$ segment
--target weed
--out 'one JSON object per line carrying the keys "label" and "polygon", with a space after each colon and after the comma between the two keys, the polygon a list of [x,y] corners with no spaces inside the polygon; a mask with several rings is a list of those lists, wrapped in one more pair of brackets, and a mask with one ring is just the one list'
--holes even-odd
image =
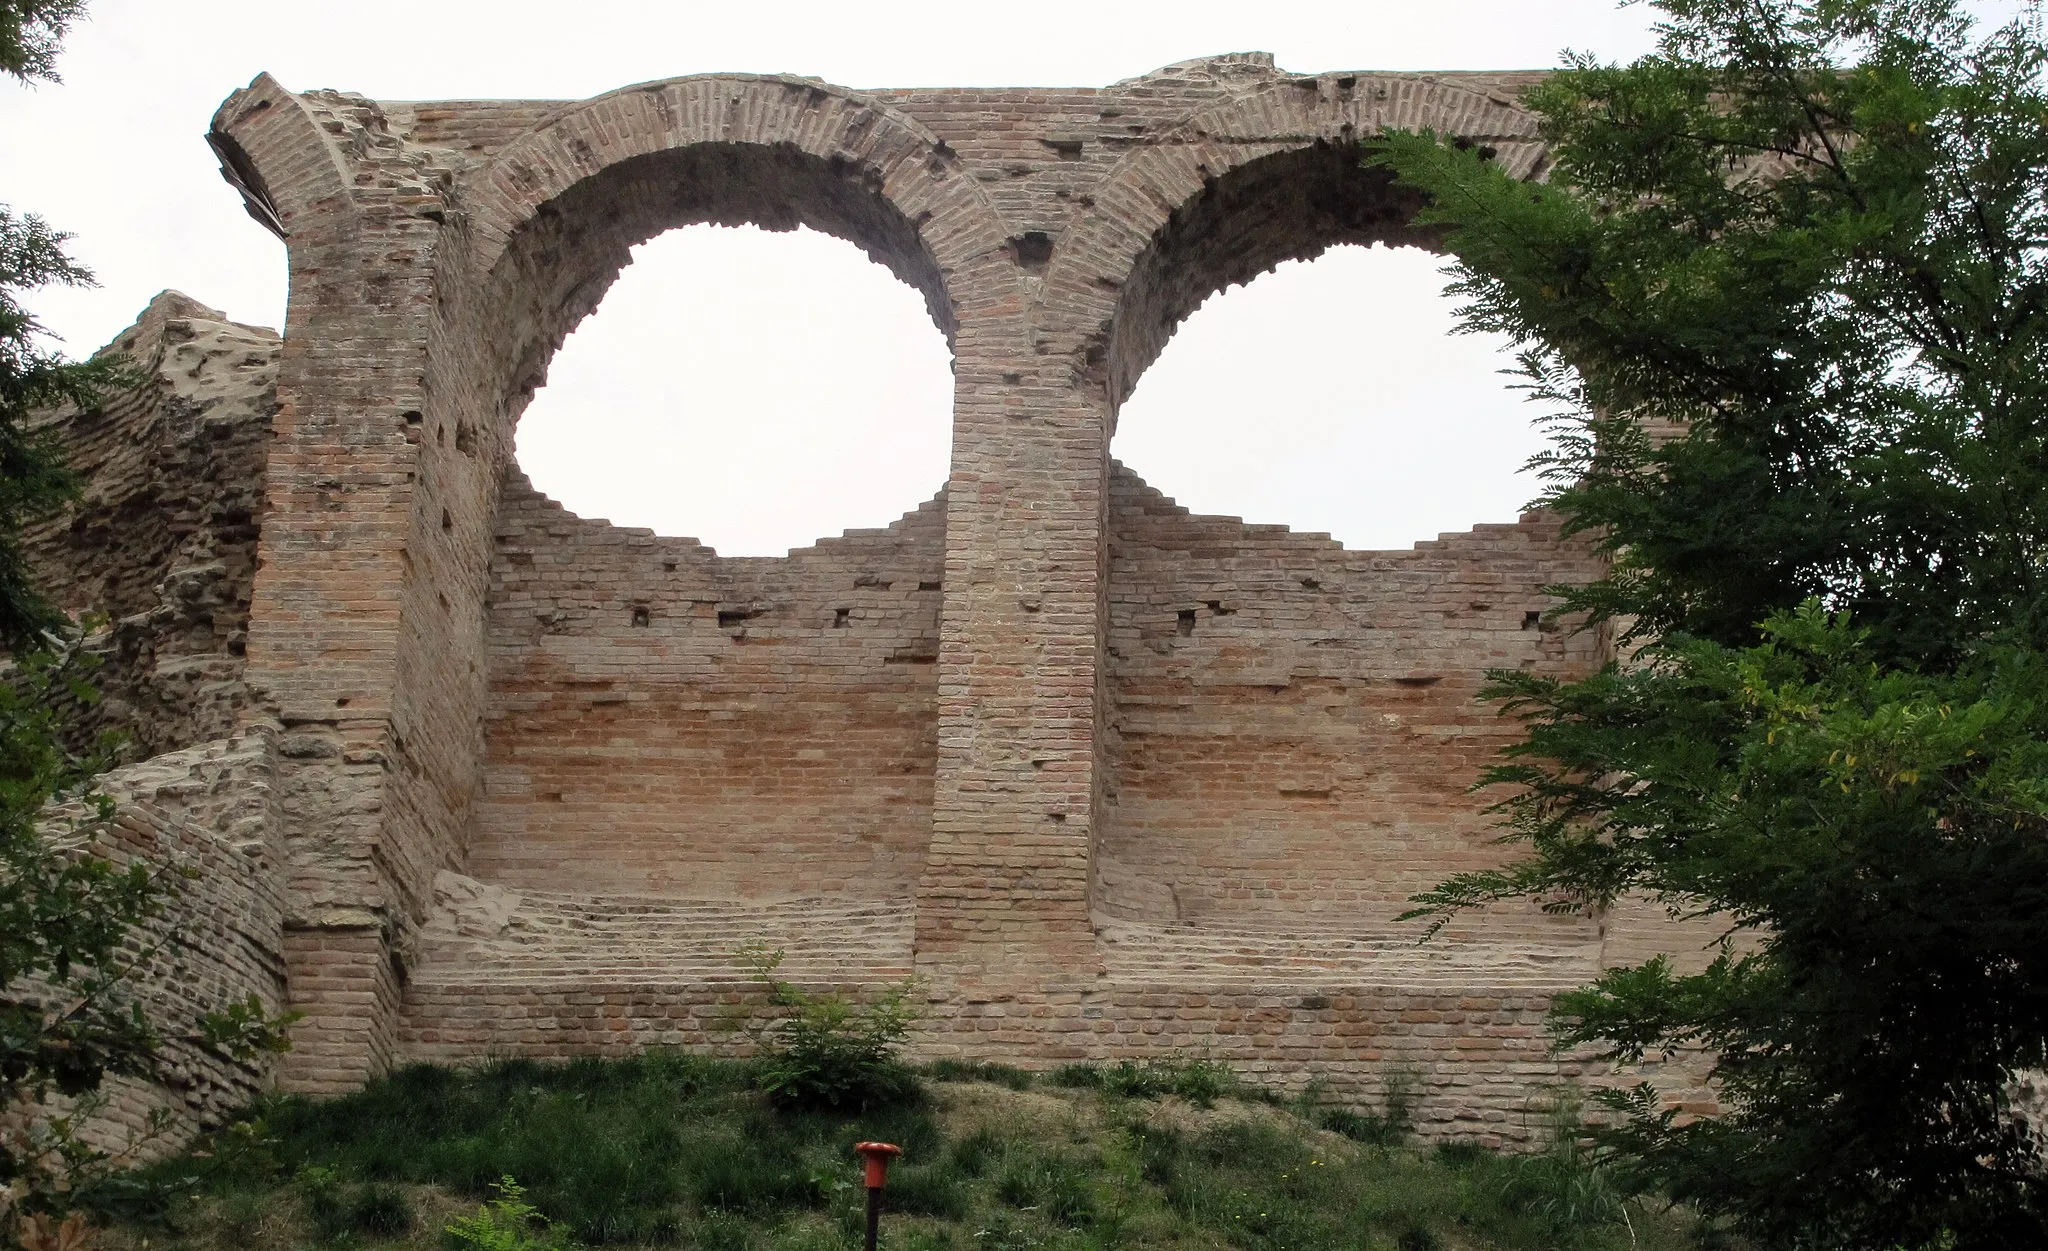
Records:
{"label": "weed", "polygon": [[1016,1209],[1040,1211],[1053,1223],[1075,1228],[1086,1226],[1095,1213],[1095,1199],[1083,1169],[1069,1156],[1049,1150],[1010,1152],[995,1180],[994,1195],[1002,1202]]}
{"label": "weed", "polygon": [[1360,1113],[1344,1109],[1323,1109],[1314,1120],[1321,1127],[1367,1145],[1385,1147],[1397,1145],[1407,1137],[1407,1128],[1382,1116]]}
{"label": "weed", "polygon": [[218,1211],[219,1227],[224,1241],[234,1244],[246,1244],[255,1239],[264,1222],[266,1210],[266,1196],[260,1189],[235,1189],[224,1196]]}
{"label": "weed", "polygon": [[1029,1089],[1036,1079],[1033,1073],[1013,1066],[983,1061],[965,1061],[945,1059],[927,1063],[919,1072],[933,1080],[951,1082],[987,1082],[1015,1090]]}
{"label": "weed", "polygon": [[916,1076],[897,1057],[917,1013],[911,1001],[916,985],[914,978],[888,986],[871,1003],[857,1003],[840,995],[810,993],[776,976],[785,953],[755,943],[741,949],[736,957],[755,977],[776,1015],[750,1030],[760,1054],[754,1068],[755,1085],[784,1107],[859,1110],[902,1101],[917,1094]]}
{"label": "weed", "polygon": [[1404,1229],[1396,1241],[1397,1251],[1439,1251],[1443,1244],[1434,1232],[1425,1227],[1417,1225]]}
{"label": "weed", "polygon": [[978,1179],[984,1176],[993,1162],[1000,1158],[1004,1149],[1004,1140],[992,1129],[984,1126],[959,1139],[950,1147],[950,1155],[960,1173],[969,1179]]}
{"label": "weed", "polygon": [[[168,1213],[175,1237],[151,1243],[230,1246],[328,1248],[392,1239],[424,1251],[444,1222],[423,1220],[434,1188],[483,1201],[446,1236],[452,1251],[541,1251],[578,1242],[713,1251],[858,1251],[863,1203],[853,1143],[876,1138],[905,1146],[885,1199],[884,1240],[895,1251],[1277,1251],[1456,1247],[1472,1251],[1670,1251],[1683,1237],[1682,1219],[1629,1207],[1632,1230],[1617,1222],[1619,1190],[1562,1127],[1542,1154],[1517,1158],[1467,1144],[1428,1150],[1393,1143],[1363,1148],[1311,1131],[1334,1115],[1298,1100],[1300,1115],[1226,1095],[1205,1115],[1149,1106],[1118,1091],[1173,1089],[1177,1069],[1162,1065],[1079,1069],[1086,1094],[1044,1085],[1023,1096],[982,1085],[859,1110],[783,1106],[754,1089],[750,1064],[656,1052],[628,1059],[550,1064],[505,1059],[466,1070],[404,1069],[354,1095],[318,1103],[289,1098],[266,1105],[260,1151],[204,1146],[205,1154],[164,1162],[155,1185],[177,1195],[211,1194],[216,1207],[187,1224],[179,1207]],[[1370,1138],[1388,1118],[1356,1111]]]}
{"label": "weed", "polygon": [[1581,1232],[1622,1223],[1627,1198],[1579,1139],[1579,1126],[1573,1109],[1559,1111],[1550,1146],[1542,1153],[1517,1157],[1507,1162],[1506,1176],[1500,1186],[1501,1199],[1507,1207],[1530,1216],[1561,1246],[1578,1245]]}
{"label": "weed", "polygon": [[564,1251],[571,1245],[564,1227],[547,1220],[525,1197],[525,1190],[508,1175],[491,1187],[496,1197],[479,1208],[475,1214],[451,1222],[444,1231],[450,1246],[458,1251]]}
{"label": "weed", "polygon": [[952,1161],[943,1161],[929,1165],[902,1165],[892,1170],[885,1195],[887,1211],[929,1216],[950,1220],[960,1220],[967,1214],[969,1199],[962,1175]]}
{"label": "weed", "polygon": [[293,1180],[308,1221],[323,1241],[337,1241],[351,1234],[353,1230],[344,1196],[344,1183],[338,1171],[329,1167],[307,1166],[300,1169]]}
{"label": "weed", "polygon": [[354,1231],[375,1237],[392,1238],[408,1232],[413,1224],[413,1213],[411,1205],[401,1190],[389,1184],[371,1183],[358,1188],[347,1202],[346,1211],[349,1224]]}
{"label": "weed", "polygon": [[1155,1098],[1170,1094],[1184,1098],[1200,1107],[1211,1107],[1218,1098],[1239,1092],[1240,1084],[1228,1066],[1215,1060],[1153,1059],[1142,1063],[1126,1060],[1107,1066],[1071,1064],[1054,1071],[1053,1081],[1060,1086],[1094,1089],[1118,1098]]}
{"label": "weed", "polygon": [[691,1241],[696,1251],[753,1251],[755,1240],[753,1228],[747,1221],[730,1213],[713,1210],[705,1213],[691,1229]]}

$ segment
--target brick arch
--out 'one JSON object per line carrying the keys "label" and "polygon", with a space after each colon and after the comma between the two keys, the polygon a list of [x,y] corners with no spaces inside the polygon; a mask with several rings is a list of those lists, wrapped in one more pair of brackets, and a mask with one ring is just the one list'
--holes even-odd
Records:
{"label": "brick arch", "polygon": [[628,259],[628,248],[672,227],[703,222],[785,229],[806,225],[848,240],[923,294],[934,322],[958,351],[962,317],[965,293],[993,282],[1014,285],[996,212],[950,148],[919,123],[871,98],[804,78],[716,75],[667,80],[628,88],[577,104],[515,142],[466,180],[469,280],[516,323],[485,341],[515,350],[510,369],[518,388],[530,391],[554,346],[591,309]]}
{"label": "brick arch", "polygon": [[303,100],[266,73],[260,73],[248,86],[233,93],[217,110],[206,139],[221,161],[222,176],[243,195],[249,215],[290,244],[314,220],[324,216],[345,216],[351,183],[340,155]]}
{"label": "brick arch", "polygon": [[1359,142],[1390,129],[1428,129],[1484,145],[1517,177],[1537,177],[1546,164],[1535,118],[1499,95],[1415,77],[1348,75],[1280,80],[1188,117],[1165,142],[1132,151],[1094,192],[1095,211],[1084,228],[1060,248],[1044,290],[1083,331],[1079,349],[1105,384],[1112,410],[1124,400],[1183,319],[1213,292],[1250,279],[1284,260],[1311,258],[1336,243],[1381,241],[1429,245],[1428,237],[1411,224],[1418,201],[1383,174],[1358,168]]}

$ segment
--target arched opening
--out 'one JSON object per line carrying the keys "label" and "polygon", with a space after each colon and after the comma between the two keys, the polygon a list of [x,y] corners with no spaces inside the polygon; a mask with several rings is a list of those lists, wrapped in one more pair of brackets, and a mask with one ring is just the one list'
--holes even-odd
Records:
{"label": "arched opening", "polygon": [[1513,521],[1538,488],[1523,466],[1544,444],[1531,409],[1501,375],[1514,361],[1500,336],[1458,333],[1454,300],[1444,292],[1440,258],[1418,247],[1336,246],[1312,261],[1288,261],[1244,286],[1212,297],[1187,318],[1120,410],[1111,453],[1128,469],[1190,511],[1325,533],[1353,550],[1397,549],[1481,522]]}
{"label": "arched opening", "polygon": [[845,241],[804,228],[789,233],[703,225],[671,231],[633,249],[634,260],[594,312],[567,338],[517,428],[517,461],[535,488],[579,516],[698,539],[724,556],[774,556],[848,529],[887,525],[933,494],[948,472],[952,388],[949,354],[918,295]]}
{"label": "arched opening", "polygon": [[[1107,781],[1092,901],[1122,976],[1165,975],[1171,962],[1201,958],[1176,931],[1223,930],[1245,951],[1271,941],[1272,957],[1387,985],[1406,977],[1413,936],[1393,923],[1409,897],[1453,872],[1498,862],[1493,829],[1467,790],[1513,728],[1476,699],[1489,667],[1560,668],[1590,663],[1595,641],[1546,627],[1544,586],[1589,577],[1595,562],[1545,517],[1515,518],[1530,489],[1513,478],[1532,443],[1508,438],[1527,420],[1484,344],[1427,345],[1481,348],[1476,359],[1372,363],[1372,348],[1338,354],[1380,308],[1439,335],[1447,330],[1429,232],[1414,225],[1415,200],[1347,143],[1324,142],[1252,159],[1212,177],[1159,227],[1122,290],[1105,349],[1110,398],[1121,406],[1117,451],[1176,471],[1165,444],[1200,442],[1208,432],[1183,422],[1166,386],[1154,411],[1148,373],[1186,346],[1206,402],[1220,402],[1223,446],[1180,458],[1193,480],[1203,460],[1250,462],[1295,431],[1335,505],[1369,473],[1345,462],[1346,451],[1412,478],[1416,467],[1387,455],[1400,442],[1437,459],[1427,487],[1480,463],[1493,480],[1440,522],[1403,525],[1398,508],[1384,512],[1385,529],[1344,534],[1355,546],[1288,526],[1314,507],[1299,483],[1273,482],[1272,507],[1246,506],[1247,519],[1194,512],[1125,468],[1111,475]],[[1262,300],[1326,274],[1351,278],[1316,315],[1335,326],[1325,340]],[[1476,923],[1514,927],[1530,943],[1581,941],[1541,918],[1500,914]],[[1284,397],[1311,354],[1334,374],[1317,402]],[[1472,410],[1459,430],[1431,368],[1455,370]],[[1490,425],[1496,447],[1469,446]],[[1216,291],[1252,284],[1205,309]]]}
{"label": "arched opening", "polygon": [[[512,427],[558,365],[557,386],[583,365],[555,353],[647,241],[693,225],[819,231],[764,240],[843,256],[848,242],[913,288],[907,303],[924,306],[927,372],[943,364],[954,321],[936,260],[872,174],[856,163],[810,156],[793,145],[717,142],[624,158],[542,204],[508,240],[477,305],[473,385],[488,458],[504,468],[482,601],[485,658],[482,784],[473,804],[467,867],[477,892],[514,892],[524,920],[468,958],[533,974],[631,966],[653,979],[691,978],[725,972],[737,942],[844,930],[853,937],[833,950],[850,976],[908,959],[907,902],[928,841],[936,754],[936,657],[945,543],[942,499],[889,519],[939,483],[928,465],[920,488],[863,528],[774,557],[723,555],[700,542],[598,521],[616,510],[600,501],[573,512],[535,489],[511,464]],[[598,456],[598,474],[643,454],[629,443]],[[744,427],[744,395],[725,396],[719,422]],[[702,288],[684,297],[734,309],[746,298]],[[688,370],[687,356],[662,348],[653,372]],[[718,453],[699,436],[696,452],[710,462]],[[753,483],[765,495],[788,483]]]}

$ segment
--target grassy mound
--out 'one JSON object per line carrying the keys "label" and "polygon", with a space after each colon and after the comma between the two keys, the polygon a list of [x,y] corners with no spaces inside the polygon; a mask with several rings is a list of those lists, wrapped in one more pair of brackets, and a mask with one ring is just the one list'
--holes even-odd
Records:
{"label": "grassy mound", "polygon": [[[1196,1064],[1067,1069],[1046,1080],[992,1065],[927,1068],[911,1098],[856,1114],[780,1110],[755,1091],[747,1065],[669,1052],[615,1061],[497,1062],[469,1070],[408,1067],[357,1095],[327,1101],[279,1100],[256,1122],[137,1177],[107,1200],[117,1218],[108,1246],[276,1251],[318,1245],[505,1248],[554,1244],[696,1247],[704,1251],[833,1251],[860,1246],[863,1193],[851,1145],[869,1138],[905,1147],[888,1187],[883,1243],[899,1251],[1026,1251],[1128,1247],[1271,1251],[1317,1248],[1673,1248],[1686,1244],[1677,1218],[1628,1205],[1571,1143],[1537,1156],[1507,1157],[1471,1147],[1409,1147],[1388,1118],[1272,1105],[1238,1089],[1221,1067]],[[494,1192],[509,1176],[517,1192]]]}

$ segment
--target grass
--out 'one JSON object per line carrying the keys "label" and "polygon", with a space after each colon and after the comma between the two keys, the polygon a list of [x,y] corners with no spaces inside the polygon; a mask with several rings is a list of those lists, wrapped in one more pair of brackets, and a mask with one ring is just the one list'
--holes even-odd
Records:
{"label": "grass", "polygon": [[1474,1147],[1424,1148],[1406,1143],[1398,1107],[1372,1112],[1277,1104],[1241,1087],[1224,1067],[1203,1062],[1059,1070],[1049,1081],[1000,1065],[937,1064],[921,1069],[916,1096],[856,1115],[779,1110],[752,1089],[746,1065],[669,1052],[616,1061],[495,1062],[468,1070],[410,1067],[353,1096],[321,1102],[286,1098],[263,1107],[257,1128],[224,1136],[101,1197],[115,1219],[102,1244],[112,1251],[231,1247],[238,1251],[290,1251],[318,1247],[447,1248],[451,1222],[490,1227],[477,1213],[509,1176],[538,1217],[514,1219],[506,1246],[569,1240],[589,1245],[685,1247],[706,1251],[849,1251],[860,1243],[863,1192],[851,1145],[866,1138],[894,1141],[906,1150],[890,1177],[884,1244],[892,1251],[1107,1251],[1111,1248],[1264,1251],[1329,1248],[1375,1251],[1674,1248],[1687,1244],[1679,1219],[1627,1204],[1569,1139],[1540,1156],[1507,1157]]}

